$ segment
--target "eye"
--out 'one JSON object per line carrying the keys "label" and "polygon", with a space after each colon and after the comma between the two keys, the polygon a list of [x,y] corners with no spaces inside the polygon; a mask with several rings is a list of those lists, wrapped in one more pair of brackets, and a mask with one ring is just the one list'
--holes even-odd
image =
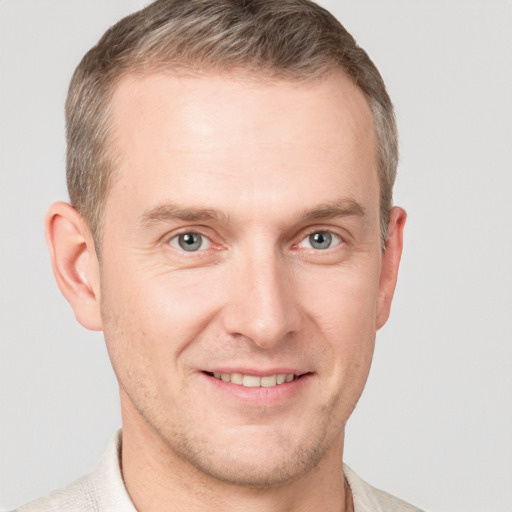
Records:
{"label": "eye", "polygon": [[201,250],[207,249],[211,244],[208,238],[198,233],[192,232],[187,232],[174,236],[169,242],[169,244],[174,247],[186,251],[191,252],[195,252]]}
{"label": "eye", "polygon": [[339,244],[341,241],[340,237],[335,234],[328,231],[318,231],[310,234],[301,241],[298,247],[305,248],[311,248],[317,250],[325,250]]}

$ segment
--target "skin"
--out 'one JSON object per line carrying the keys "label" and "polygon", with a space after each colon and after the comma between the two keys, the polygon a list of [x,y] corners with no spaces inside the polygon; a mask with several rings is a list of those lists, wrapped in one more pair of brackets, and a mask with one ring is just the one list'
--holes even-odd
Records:
{"label": "skin", "polygon": [[[111,188],[105,207],[101,265],[97,260],[92,236],[76,210],[63,203],[54,204],[47,215],[47,236],[58,283],[84,327],[104,330],[107,346],[120,388],[123,424],[122,468],[127,490],[139,511],[169,510],[345,510],[346,499],[341,466],[345,425],[364,387],[372,358],[376,331],[387,321],[401,254],[405,213],[399,207],[392,210],[386,251],[381,251],[376,146],[371,115],[362,93],[340,72],[309,83],[263,82],[249,76],[211,75],[206,77],[159,74],[124,77],[113,98],[113,137],[120,171]],[[293,382],[270,388],[247,388],[213,378],[215,371],[256,375],[294,373],[302,376]],[[197,251],[186,251],[179,246],[185,233],[201,236],[202,244]],[[332,237],[331,245],[323,249],[311,244],[314,233]]]}

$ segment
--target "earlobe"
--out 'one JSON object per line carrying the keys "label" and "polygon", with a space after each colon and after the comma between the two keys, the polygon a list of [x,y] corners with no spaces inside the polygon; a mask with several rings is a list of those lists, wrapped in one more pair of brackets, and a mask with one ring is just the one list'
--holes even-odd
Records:
{"label": "earlobe", "polygon": [[386,242],[386,247],[382,254],[381,272],[379,286],[379,298],[377,316],[377,329],[379,329],[385,324],[389,317],[393,297],[396,285],[399,267],[403,246],[403,233],[407,215],[403,208],[395,207],[391,210],[388,228],[388,238]]}
{"label": "earlobe", "polygon": [[69,204],[62,202],[57,202],[50,207],[45,218],[45,234],[54,273],[59,288],[72,307],[78,321],[85,327],[92,330],[102,330],[100,302],[100,283],[99,264],[95,250],[93,238],[82,216]]}

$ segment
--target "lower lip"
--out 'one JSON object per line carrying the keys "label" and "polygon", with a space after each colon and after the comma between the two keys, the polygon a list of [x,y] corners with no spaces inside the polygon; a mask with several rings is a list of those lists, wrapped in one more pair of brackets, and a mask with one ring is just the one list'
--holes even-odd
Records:
{"label": "lower lip", "polygon": [[212,386],[226,396],[231,398],[244,405],[259,407],[268,407],[281,405],[285,402],[293,398],[301,392],[312,376],[312,374],[305,374],[289,383],[285,383],[269,387],[248,387],[227,382],[204,373],[200,374],[207,380],[208,384]]}

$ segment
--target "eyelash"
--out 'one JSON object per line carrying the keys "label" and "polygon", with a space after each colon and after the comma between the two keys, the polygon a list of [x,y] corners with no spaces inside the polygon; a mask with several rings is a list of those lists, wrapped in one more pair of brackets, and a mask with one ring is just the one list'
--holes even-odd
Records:
{"label": "eyelash", "polygon": [[[301,238],[299,242],[293,245],[294,248],[298,248],[304,250],[312,250],[318,253],[324,252],[343,244],[345,242],[340,235],[329,229],[318,229],[318,228],[308,232]],[[201,253],[212,247],[213,243],[209,237],[199,231],[189,230],[175,234],[170,238],[168,239],[167,243],[180,252],[195,253]],[[198,249],[189,251],[179,244],[179,238],[188,235],[193,235],[201,237],[201,244]],[[318,234],[327,235],[332,242],[328,247],[322,248],[316,248],[311,246],[311,237]],[[305,241],[309,241],[309,247],[300,247]],[[191,247],[194,244],[190,244]]]}
{"label": "eyelash", "polygon": [[[209,237],[197,231],[184,231],[177,234],[170,238],[167,243],[173,247],[180,251],[193,253],[196,252],[201,252],[211,247],[212,243]],[[179,241],[180,237],[185,237],[183,236],[189,235],[201,237],[201,247],[197,250],[192,250],[188,251],[180,245]],[[207,247],[201,248],[206,242]]]}
{"label": "eyelash", "polygon": [[[316,249],[316,251],[321,252],[326,251],[335,247],[343,243],[341,236],[331,230],[327,229],[315,229],[306,234],[300,241],[297,245],[299,248],[304,242],[309,240],[309,247],[306,249]],[[310,238],[314,235],[320,235],[318,234],[327,235],[333,243],[327,247],[322,249],[318,248],[311,247],[311,243]]]}

